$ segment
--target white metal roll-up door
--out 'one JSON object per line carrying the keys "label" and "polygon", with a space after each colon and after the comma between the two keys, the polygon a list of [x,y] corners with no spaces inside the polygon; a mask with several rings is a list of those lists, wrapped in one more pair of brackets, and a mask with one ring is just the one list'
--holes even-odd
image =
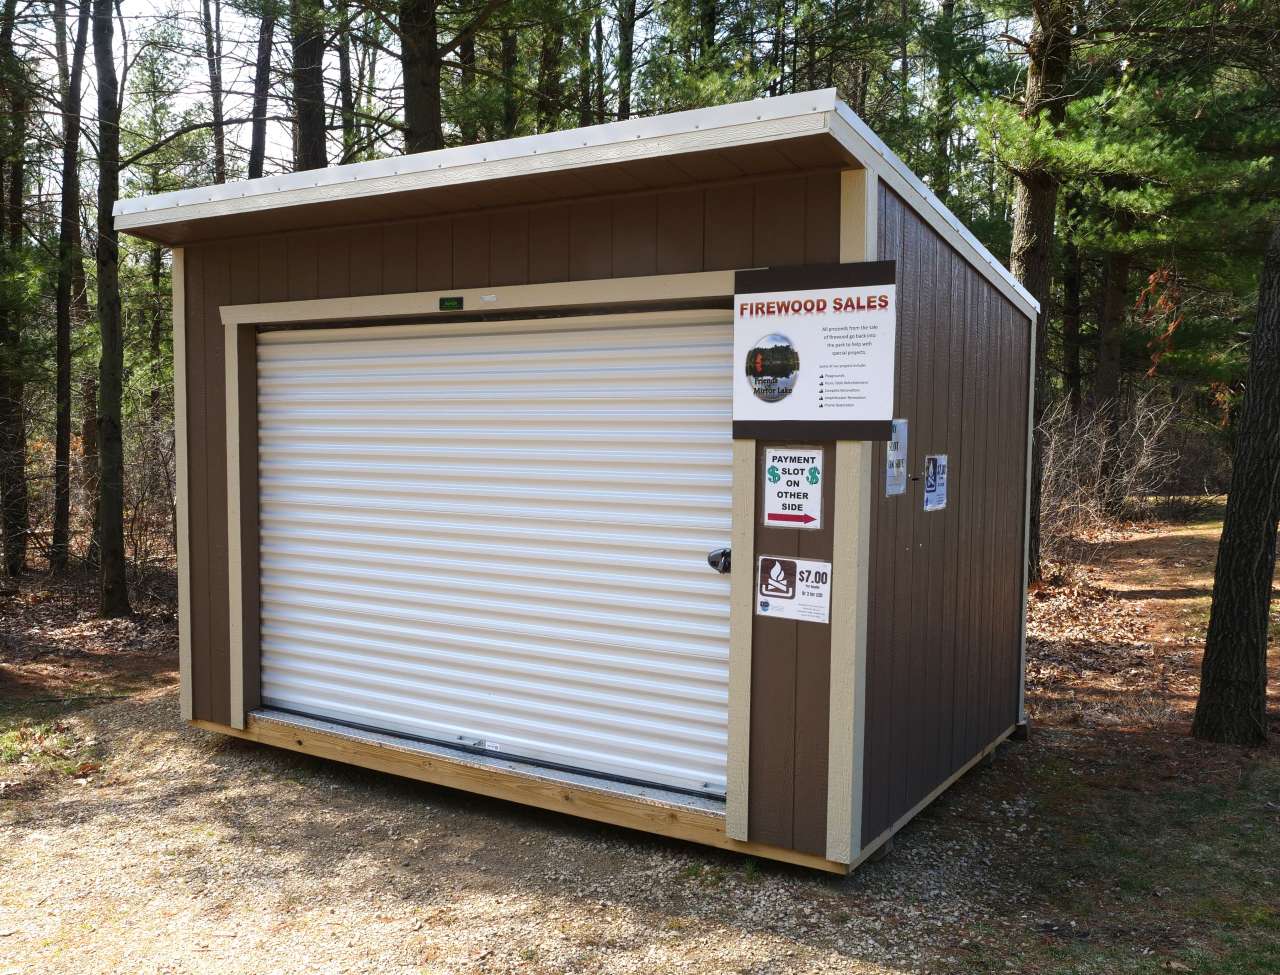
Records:
{"label": "white metal roll-up door", "polygon": [[708,568],[706,553],[730,543],[732,340],[727,312],[684,312],[532,321],[263,332],[258,347],[262,696],[265,705],[347,723],[635,781],[723,795],[725,787],[730,580]]}

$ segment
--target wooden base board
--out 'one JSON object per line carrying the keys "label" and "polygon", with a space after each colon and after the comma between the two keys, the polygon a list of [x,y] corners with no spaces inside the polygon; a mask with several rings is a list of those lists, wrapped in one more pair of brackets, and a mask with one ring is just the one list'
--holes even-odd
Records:
{"label": "wooden base board", "polygon": [[599,788],[592,788],[556,781],[540,774],[527,774],[483,767],[463,761],[390,746],[382,743],[256,717],[250,714],[243,730],[199,719],[190,722],[194,727],[442,786],[735,852],[838,874],[846,874],[851,866],[803,853],[727,837],[723,814],[652,801]]}

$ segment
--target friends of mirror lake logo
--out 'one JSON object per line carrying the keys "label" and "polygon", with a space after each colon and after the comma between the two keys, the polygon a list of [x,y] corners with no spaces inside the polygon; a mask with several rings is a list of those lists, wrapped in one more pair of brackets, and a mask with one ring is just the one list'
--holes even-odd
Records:
{"label": "friends of mirror lake logo", "polygon": [[757,340],[747,354],[745,366],[746,375],[755,396],[765,402],[774,403],[786,398],[794,389],[799,369],[799,356],[790,338],[780,333],[770,333]]}

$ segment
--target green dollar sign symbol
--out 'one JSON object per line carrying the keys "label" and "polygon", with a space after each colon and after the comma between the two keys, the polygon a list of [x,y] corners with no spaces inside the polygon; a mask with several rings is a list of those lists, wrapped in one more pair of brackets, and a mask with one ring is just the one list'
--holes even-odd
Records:
{"label": "green dollar sign symbol", "polygon": [[779,482],[781,476],[777,466],[770,466],[767,470],[767,475],[770,482],[775,484]]}
{"label": "green dollar sign symbol", "polygon": [[807,475],[807,480],[810,485],[814,485],[818,484],[820,477],[819,469],[815,466],[809,468]]}

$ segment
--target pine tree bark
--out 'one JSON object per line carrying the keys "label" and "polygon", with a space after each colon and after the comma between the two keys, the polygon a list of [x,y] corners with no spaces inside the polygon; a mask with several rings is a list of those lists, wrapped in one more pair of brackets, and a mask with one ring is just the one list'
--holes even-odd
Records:
{"label": "pine tree bark", "polygon": [[1202,665],[1201,687],[1192,730],[1194,737],[1206,741],[1244,745],[1264,745],[1268,734],[1266,708],[1269,613],[1275,569],[1277,530],[1280,519],[1280,223],[1276,224],[1268,247],[1260,286],[1257,324],[1252,336],[1246,392],[1237,431],[1231,481],[1216,567],[1210,619]]}
{"label": "pine tree bark", "polygon": [[543,27],[539,55],[539,73],[537,107],[537,132],[554,131],[558,126],[563,96],[563,78],[561,65],[565,40],[563,31],[558,24]]}
{"label": "pine tree bark", "polygon": [[448,42],[442,42],[439,36],[438,0],[399,0],[399,24],[404,92],[405,151],[411,153],[438,149],[444,146],[441,82],[444,60],[475,34],[508,0],[487,0],[466,25]]}
{"label": "pine tree bark", "polygon": [[580,18],[577,40],[578,76],[578,99],[578,126],[589,126],[592,121],[592,105],[593,77],[590,35],[590,20],[584,0],[578,12]]}
{"label": "pine tree bark", "polygon": [[606,120],[605,76],[604,63],[604,34],[602,18],[598,15],[594,18],[593,59],[593,70],[595,85],[594,98],[595,120],[596,124],[603,124]]}
{"label": "pine tree bark", "polygon": [[1077,244],[1072,240],[1067,240],[1063,247],[1063,303],[1062,314],[1063,374],[1070,407],[1075,415],[1080,415],[1083,401],[1080,328],[1082,315],[1082,258]]}
{"label": "pine tree bark", "polygon": [[274,3],[270,2],[264,6],[262,16],[259,24],[251,115],[252,121],[247,176],[251,179],[259,178],[263,175],[265,159],[267,106],[271,80],[271,63],[275,26],[277,17]]}
{"label": "pine tree bark", "polygon": [[57,277],[55,287],[55,424],[54,496],[49,568],[55,572],[65,571],[69,558],[70,512],[71,369],[72,301],[75,267],[82,261],[81,248],[79,158],[83,67],[86,53],[90,7],[89,0],[81,0],[69,57],[67,50],[67,12],[65,0],[56,0],[55,13],[57,31],[63,135]]}
{"label": "pine tree bark", "polygon": [[618,97],[618,119],[623,120],[631,117],[631,106],[634,56],[634,38],[636,23],[636,0],[618,0],[616,13],[618,32],[617,71]]}
{"label": "pine tree bark", "polygon": [[322,11],[319,0],[291,0],[291,27],[293,92],[296,138],[294,168],[298,172],[327,167],[326,118],[323,69],[324,55],[324,29]]}
{"label": "pine tree bark", "polygon": [[955,111],[954,68],[956,44],[955,39],[955,0],[942,0],[939,32],[941,48],[937,53],[937,103],[934,119],[933,133],[934,149],[932,189],[937,197],[945,202],[949,196],[951,179],[950,166],[950,151],[955,125]]}
{"label": "pine tree bark", "polygon": [[219,185],[226,182],[226,161],[223,101],[221,40],[221,11],[220,0],[202,0],[201,7],[202,28],[204,33],[205,51],[210,87],[210,98],[214,161],[214,182]]}
{"label": "pine tree bark", "polygon": [[341,4],[342,20],[339,30],[338,43],[339,67],[339,89],[341,109],[341,125],[343,153],[339,163],[346,163],[352,161],[357,150],[358,136],[355,115],[355,98],[351,62],[351,17],[349,5],[344,0]]}
{"label": "pine tree bark", "polygon": [[[3,544],[3,571],[10,577],[18,577],[25,567],[29,533],[29,501],[26,476],[25,380],[22,359],[22,311],[16,298],[6,307],[0,309],[0,540]],[[29,79],[13,48],[16,8],[14,0],[6,0],[0,25],[0,90],[6,97],[2,106],[0,176],[0,239],[4,242],[3,269],[17,274],[23,240],[23,210]]]}
{"label": "pine tree bark", "polygon": [[1120,397],[1121,355],[1120,337],[1124,326],[1129,299],[1129,285],[1132,260],[1130,254],[1112,253],[1107,256],[1103,274],[1103,300],[1098,332],[1097,364],[1094,380],[1094,402],[1096,408],[1112,410],[1116,408]]}
{"label": "pine tree bark", "polygon": [[[1028,576],[1033,581],[1039,581],[1043,574],[1040,552],[1040,517],[1043,450],[1038,428],[1048,403],[1047,329],[1050,306],[1054,238],[1059,182],[1047,160],[1026,161],[1015,172],[1014,224],[1009,269],[1041,306],[1035,323],[1036,357],[1033,372],[1035,384],[1028,563]],[[1065,117],[1068,95],[1064,87],[1070,62],[1073,7],[1067,0],[1049,0],[1037,5],[1028,50],[1029,60],[1022,116],[1032,124],[1049,126],[1058,131]]]}
{"label": "pine tree bark", "polygon": [[501,40],[500,67],[502,83],[502,110],[500,134],[503,139],[511,138],[515,135],[518,123],[518,107],[516,98],[515,79],[518,52],[516,31],[510,25],[502,29],[500,36]]}
{"label": "pine tree bark", "polygon": [[100,615],[108,618],[129,615],[123,524],[124,490],[124,470],[122,425],[123,335],[118,272],[118,238],[112,215],[119,191],[119,125],[118,84],[114,60],[112,0],[93,0],[93,43],[97,78],[99,171],[98,199],[97,289],[102,351],[99,372],[99,509]]}

